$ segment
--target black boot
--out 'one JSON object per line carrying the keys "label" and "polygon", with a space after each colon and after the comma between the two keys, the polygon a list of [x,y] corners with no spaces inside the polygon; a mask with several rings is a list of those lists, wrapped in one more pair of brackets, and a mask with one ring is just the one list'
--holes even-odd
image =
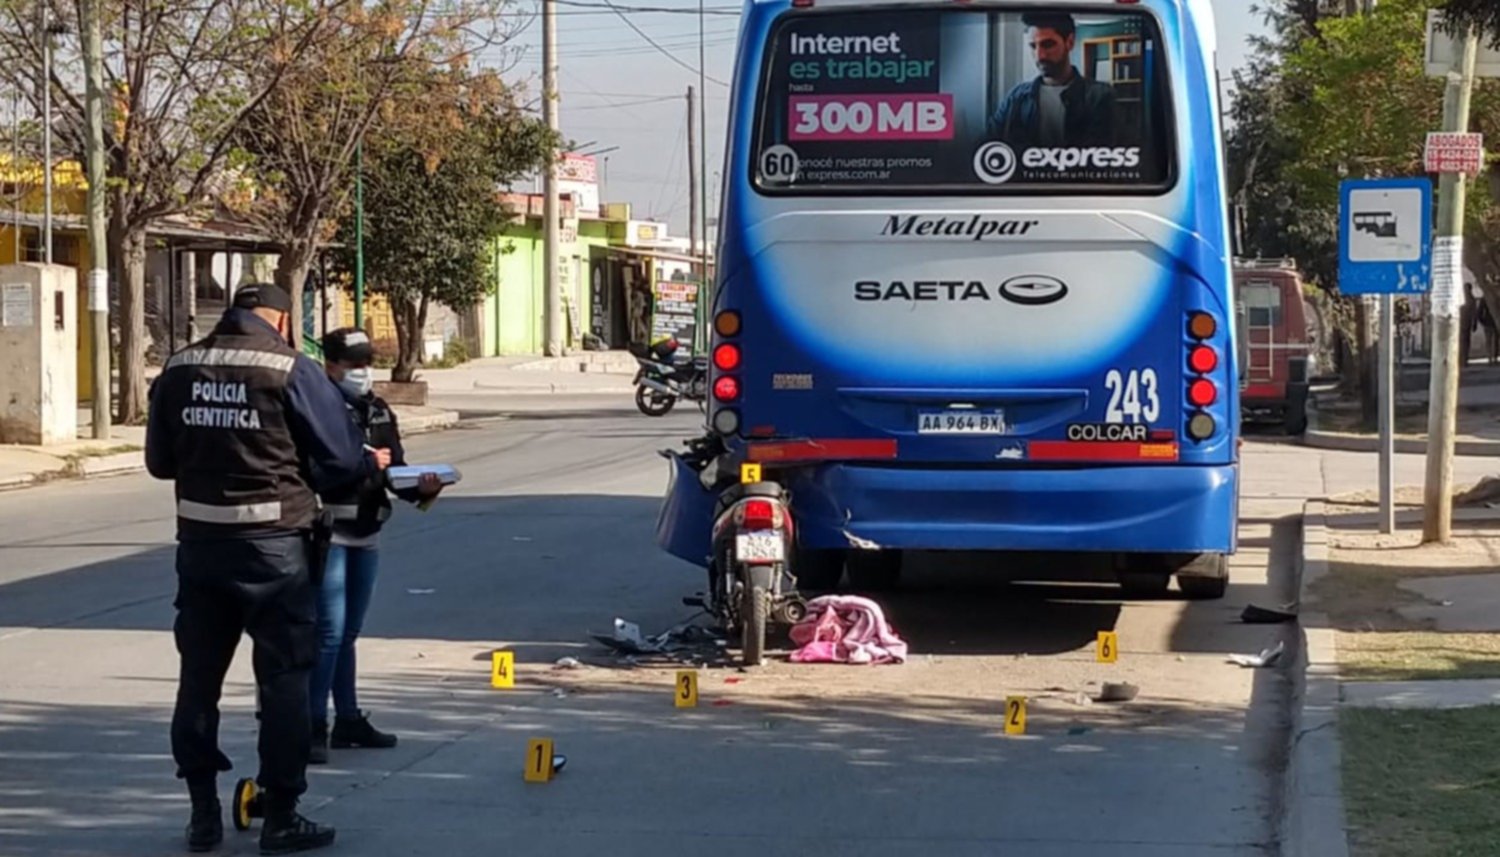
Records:
{"label": "black boot", "polygon": [[314,765],[328,764],[329,759],[329,734],[326,720],[313,721],[310,752],[308,763]]}
{"label": "black boot", "polygon": [[336,717],[331,736],[330,744],[333,748],[340,749],[356,747],[375,748],[391,748],[397,745],[397,736],[376,730],[369,722],[368,716],[362,712],[354,717]]}
{"label": "black boot", "polygon": [[189,781],[189,789],[192,800],[192,808],[189,825],[186,830],[188,850],[192,852],[205,852],[215,849],[223,840],[222,808],[215,792],[216,788],[214,779],[200,781]]}
{"label": "black boot", "polygon": [[300,815],[295,808],[295,799],[288,801],[278,799],[273,793],[267,793],[264,797],[266,809],[260,840],[260,854],[265,855],[281,855],[323,848],[334,843],[336,831],[332,826],[319,825]]}

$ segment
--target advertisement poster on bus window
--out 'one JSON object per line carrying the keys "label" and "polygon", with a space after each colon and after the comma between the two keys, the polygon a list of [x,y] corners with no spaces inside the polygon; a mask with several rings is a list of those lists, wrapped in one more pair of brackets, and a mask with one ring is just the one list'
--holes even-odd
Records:
{"label": "advertisement poster on bus window", "polygon": [[1171,179],[1170,101],[1160,36],[1153,18],[1144,12],[1088,13],[1038,9],[1003,12],[958,8],[788,15],[773,29],[758,110],[754,181],[760,192],[942,190],[990,193],[1044,193],[1068,186],[1122,190],[1165,189]]}
{"label": "advertisement poster on bus window", "polygon": [[684,349],[691,349],[694,345],[698,318],[698,302],[699,283],[691,281],[657,281],[653,289],[652,342],[668,337],[675,337]]}

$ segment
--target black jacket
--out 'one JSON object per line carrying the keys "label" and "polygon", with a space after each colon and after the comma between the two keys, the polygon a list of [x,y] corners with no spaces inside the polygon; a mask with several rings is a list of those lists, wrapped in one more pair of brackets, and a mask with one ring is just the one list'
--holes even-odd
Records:
{"label": "black jacket", "polygon": [[[1066,111],[1064,125],[1065,141],[1062,145],[1069,147],[1106,147],[1116,145],[1114,130],[1115,95],[1111,84],[1086,78],[1074,67],[1073,80],[1065,87],[1062,96]],[[1042,145],[1040,137],[1040,90],[1044,84],[1041,76],[1013,87],[991,117],[989,137],[1009,143],[1017,152]]]}
{"label": "black jacket", "polygon": [[[332,514],[335,533],[363,539],[378,532],[391,515],[392,505],[388,497],[387,481],[384,473],[376,473],[353,485],[322,493],[323,505]],[[388,448],[391,453],[391,466],[406,466],[396,414],[383,399],[372,394],[357,397],[341,390],[348,412],[364,439],[364,443],[373,448]],[[410,503],[421,499],[415,488],[392,492]]]}
{"label": "black jacket", "polygon": [[377,472],[373,459],[366,454],[338,391],[315,362],[293,350],[270,325],[247,310],[230,309],[209,336],[174,354],[152,387],[145,451],[147,469],[157,478],[174,480],[178,506],[178,538],[183,540],[274,536],[310,530],[317,513],[316,491],[346,486]]}

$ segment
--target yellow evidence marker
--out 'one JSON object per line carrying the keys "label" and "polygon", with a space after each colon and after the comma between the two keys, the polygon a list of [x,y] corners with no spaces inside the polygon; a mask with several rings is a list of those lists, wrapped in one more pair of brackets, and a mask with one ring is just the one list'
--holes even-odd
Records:
{"label": "yellow evidence marker", "polygon": [[507,650],[497,650],[492,653],[492,688],[513,688],[515,679],[514,662],[514,652]]}
{"label": "yellow evidence marker", "polygon": [[681,708],[697,707],[698,697],[698,677],[696,671],[688,670],[677,671],[676,677],[674,698],[676,707]]}
{"label": "yellow evidence marker", "polygon": [[550,781],[554,772],[554,744],[551,738],[536,738],[528,741],[524,772],[524,781],[529,782],[537,782],[544,783]]}
{"label": "yellow evidence marker", "polygon": [[1005,713],[1005,733],[1009,735],[1020,735],[1025,734],[1026,724],[1026,696],[1010,696],[1006,698]]}
{"label": "yellow evidence marker", "polygon": [[1118,643],[1117,632],[1111,631],[1099,631],[1097,645],[1097,661],[1101,663],[1116,663],[1118,658]]}
{"label": "yellow evidence marker", "polygon": [[740,480],[742,484],[749,484],[761,482],[763,474],[762,466],[757,463],[742,463],[740,473]]}

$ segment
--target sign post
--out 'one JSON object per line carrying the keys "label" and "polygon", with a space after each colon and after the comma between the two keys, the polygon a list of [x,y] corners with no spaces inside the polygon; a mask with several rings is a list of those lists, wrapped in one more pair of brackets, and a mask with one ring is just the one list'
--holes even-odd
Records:
{"label": "sign post", "polygon": [[[1379,477],[1381,533],[1394,532],[1393,477],[1394,430],[1394,296],[1426,294],[1432,277],[1432,186],[1427,179],[1344,180],[1340,186],[1339,289],[1345,295],[1379,295]],[[1453,297],[1433,292],[1434,304]],[[1440,286],[1452,287],[1451,282],[1440,281]]]}

